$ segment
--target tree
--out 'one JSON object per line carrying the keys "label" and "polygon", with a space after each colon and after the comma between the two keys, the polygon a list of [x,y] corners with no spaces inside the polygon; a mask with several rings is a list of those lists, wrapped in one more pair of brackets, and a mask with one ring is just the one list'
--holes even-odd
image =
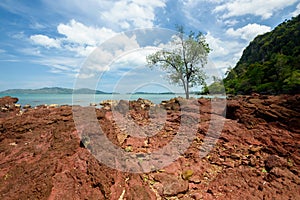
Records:
{"label": "tree", "polygon": [[171,83],[176,84],[183,87],[185,92],[186,98],[189,99],[189,89],[194,86],[203,84],[206,77],[204,72],[201,70],[207,62],[207,57],[210,50],[208,45],[205,40],[205,38],[201,32],[196,35],[192,31],[185,39],[184,34],[184,30],[182,26],[177,26],[178,34],[171,38],[170,44],[171,48],[167,49],[163,49],[158,51],[151,55],[147,56],[147,62],[150,67],[157,66],[161,67],[166,72]]}
{"label": "tree", "polygon": [[202,92],[200,94],[206,95],[209,94],[223,94],[225,93],[225,89],[223,84],[223,80],[220,78],[216,76],[212,76],[213,81],[208,87],[206,83],[205,83],[202,89]]}

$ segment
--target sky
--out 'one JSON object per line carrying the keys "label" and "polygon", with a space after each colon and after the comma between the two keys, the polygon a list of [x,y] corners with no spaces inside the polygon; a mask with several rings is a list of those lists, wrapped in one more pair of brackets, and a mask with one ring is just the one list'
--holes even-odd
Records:
{"label": "sky", "polygon": [[234,67],[241,56],[244,49],[256,36],[270,31],[283,21],[300,14],[300,0],[176,0],[117,0],[113,1],[103,0],[62,0],[58,1],[48,0],[33,0],[29,1],[7,0],[0,0],[0,91],[8,89],[23,88],[64,87],[68,88],[85,87],[94,88],[108,92],[118,92],[122,93],[136,91],[173,91],[177,88],[169,85],[163,71],[157,69],[151,70],[146,66],[146,56],[167,45],[167,38],[171,38],[177,25],[183,25],[187,33],[191,31],[203,33],[212,51],[209,55],[208,71],[213,68],[221,78],[229,67]]}

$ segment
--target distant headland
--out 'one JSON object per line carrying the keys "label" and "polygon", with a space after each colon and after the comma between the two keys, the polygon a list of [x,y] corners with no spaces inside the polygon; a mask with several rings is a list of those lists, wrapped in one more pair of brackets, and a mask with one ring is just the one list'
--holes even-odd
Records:
{"label": "distant headland", "polygon": [[43,87],[45,88],[35,89],[10,89],[3,91],[0,92],[0,94],[74,94],[72,93],[81,94],[116,94],[114,93],[104,92],[99,90],[95,90],[86,88],[75,89],[56,87]]}
{"label": "distant headland", "polygon": [[[4,91],[0,91],[0,95],[3,94],[7,95],[14,94],[74,94],[72,93],[81,94],[119,94],[121,93],[113,92],[106,92],[98,90],[95,90],[87,88],[74,89],[58,87],[43,87],[45,88],[33,89],[9,89]],[[144,91],[140,92],[126,93],[127,94],[138,94],[145,95],[149,94],[170,95],[174,95],[177,93],[171,92],[145,92]],[[191,92],[191,94],[195,94],[197,92]]]}

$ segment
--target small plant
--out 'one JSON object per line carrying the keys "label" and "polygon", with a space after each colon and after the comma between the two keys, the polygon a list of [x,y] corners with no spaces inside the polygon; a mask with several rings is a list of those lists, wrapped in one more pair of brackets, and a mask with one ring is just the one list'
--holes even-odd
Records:
{"label": "small plant", "polygon": [[292,159],[288,158],[287,162],[288,166],[292,167],[293,165],[294,167],[294,161]]}
{"label": "small plant", "polygon": [[264,167],[262,170],[263,173],[267,173],[267,171]]}
{"label": "small plant", "polygon": [[10,174],[6,174],[4,177],[4,180],[6,180],[10,177],[12,176]]}
{"label": "small plant", "polygon": [[125,149],[126,152],[132,152],[133,151],[132,146],[126,146]]}
{"label": "small plant", "polygon": [[190,177],[194,174],[193,170],[190,169],[185,171],[182,173],[182,178],[185,180],[189,180]]}

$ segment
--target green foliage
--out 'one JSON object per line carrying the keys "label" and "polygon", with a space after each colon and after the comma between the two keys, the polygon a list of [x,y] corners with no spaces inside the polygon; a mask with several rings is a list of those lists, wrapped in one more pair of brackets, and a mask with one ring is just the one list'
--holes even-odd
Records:
{"label": "green foliage", "polygon": [[204,83],[202,89],[202,91],[196,94],[200,95],[204,95],[209,94],[209,89],[206,83]]}
{"label": "green foliage", "polygon": [[225,90],[224,85],[222,79],[219,78],[215,76],[211,77],[213,78],[213,82],[212,84],[208,86],[205,84],[202,90],[201,94],[225,94]]}
{"label": "green foliage", "polygon": [[264,167],[262,170],[263,173],[267,173],[268,172]]}
{"label": "green foliage", "polygon": [[202,33],[195,34],[194,32],[190,32],[187,38],[184,37],[184,30],[182,26],[177,26],[178,34],[172,38],[170,48],[158,51],[153,54],[147,56],[147,60],[149,67],[157,66],[167,72],[167,77],[171,83],[184,87],[186,98],[189,98],[189,88],[199,85],[203,84],[206,77],[204,73],[201,68],[207,63],[207,57],[210,49]]}
{"label": "green foliage", "polygon": [[247,94],[254,92],[271,94],[288,93],[300,93],[300,36],[300,14],[290,20],[282,23],[272,31],[263,35],[257,36],[244,51],[241,58],[234,69],[229,69],[227,76],[224,80],[224,83],[227,93],[238,94]]}

